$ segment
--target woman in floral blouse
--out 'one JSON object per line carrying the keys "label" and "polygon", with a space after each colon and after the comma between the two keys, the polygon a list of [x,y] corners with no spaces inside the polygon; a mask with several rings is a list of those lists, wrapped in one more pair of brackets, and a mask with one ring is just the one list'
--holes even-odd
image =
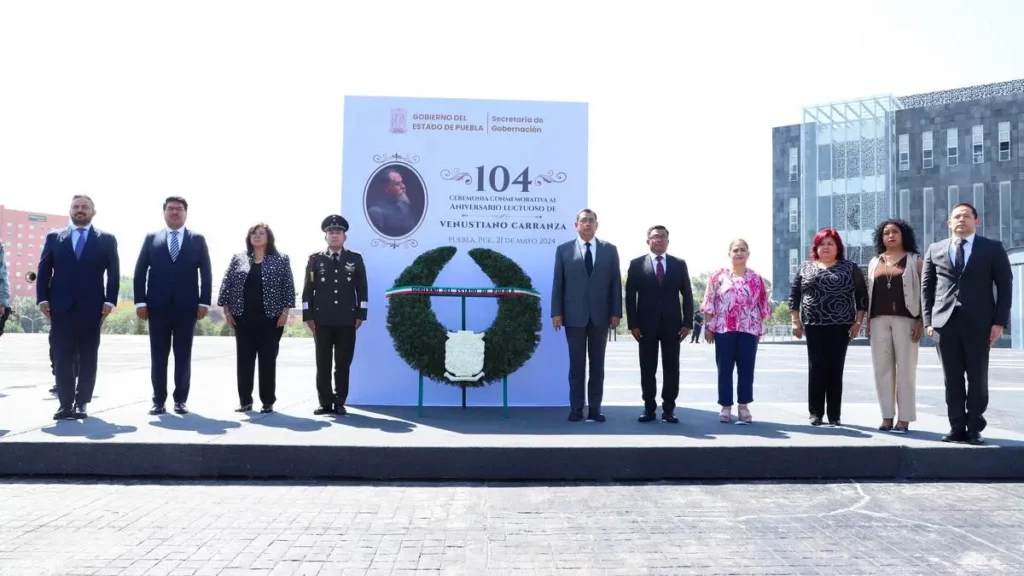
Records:
{"label": "woman in floral blouse", "polygon": [[705,339],[715,345],[718,374],[718,402],[721,407],[719,422],[728,423],[732,420],[733,391],[733,373],[735,368],[737,375],[738,424],[749,424],[752,420],[748,405],[753,399],[754,365],[759,338],[764,332],[764,321],[771,316],[771,309],[764,279],[746,266],[750,248],[745,240],[737,239],[730,243],[729,252],[732,262],[731,267],[720,269],[712,273],[707,282],[706,292],[701,310],[705,316]]}

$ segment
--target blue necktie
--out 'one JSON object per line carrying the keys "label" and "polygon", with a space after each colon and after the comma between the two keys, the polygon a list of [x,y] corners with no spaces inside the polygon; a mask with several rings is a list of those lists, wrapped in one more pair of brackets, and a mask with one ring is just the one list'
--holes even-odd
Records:
{"label": "blue necktie", "polygon": [[592,274],[594,265],[593,256],[591,249],[591,245],[588,241],[585,244],[585,266],[588,276]]}
{"label": "blue necktie", "polygon": [[74,248],[76,259],[80,260],[84,247],[85,242],[85,238],[86,228],[77,228],[78,236]]}
{"label": "blue necktie", "polygon": [[170,250],[170,256],[172,261],[176,261],[180,249],[178,239],[178,231],[171,231]]}

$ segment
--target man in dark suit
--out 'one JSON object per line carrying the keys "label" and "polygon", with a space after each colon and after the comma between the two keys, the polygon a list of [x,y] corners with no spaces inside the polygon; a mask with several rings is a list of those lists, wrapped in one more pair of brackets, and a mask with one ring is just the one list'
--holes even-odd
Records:
{"label": "man in dark suit", "polygon": [[[607,419],[601,412],[603,393],[605,351],[609,330],[617,327],[622,315],[622,289],[620,263],[617,248],[612,244],[595,238],[598,225],[596,213],[588,208],[578,212],[575,225],[579,237],[556,248],[551,307],[553,327],[558,332],[564,325],[569,352],[570,421],[582,421],[585,390],[588,402],[588,421],[603,422]],[[584,381],[588,352],[589,356],[589,384]]]}
{"label": "man in dark suit", "polygon": [[947,411],[952,430],[942,440],[946,442],[965,442],[976,445],[984,443],[980,432],[987,426],[983,416],[988,404],[988,370],[990,349],[999,338],[1008,321],[1011,307],[1012,274],[1008,256],[1000,242],[977,235],[975,231],[979,222],[976,209],[970,204],[962,203],[953,208],[948,224],[953,237],[930,245],[925,255],[922,276],[922,307],[923,323],[929,336],[933,338],[943,369]]}
{"label": "man in dark suit", "polygon": [[680,343],[690,332],[693,326],[694,306],[692,290],[686,262],[666,253],[669,241],[669,231],[663,226],[657,225],[647,229],[647,240],[650,253],[632,260],[627,273],[626,286],[626,310],[628,327],[639,345],[642,396],[645,408],[638,421],[649,422],[656,418],[657,368],[659,349],[661,349],[663,374],[662,403],[663,408],[662,419],[669,423],[679,423],[674,411],[679,388],[679,365]]}
{"label": "man in dark suit", "polygon": [[209,250],[204,236],[185,227],[188,209],[188,202],[183,197],[173,196],[164,200],[163,209],[166,228],[147,235],[136,264],[134,278],[134,291],[137,316],[144,321],[148,320],[151,357],[152,406],[148,414],[157,415],[166,413],[168,358],[173,345],[175,364],[174,412],[178,414],[188,414],[187,401],[190,389],[191,353],[196,322],[207,315],[212,295],[212,277]]}
{"label": "man in dark suit", "polygon": [[[92,398],[96,377],[101,325],[117,303],[120,276],[117,242],[115,237],[92,226],[91,222],[96,212],[92,199],[83,195],[75,195],[70,210],[71,223],[69,227],[48,233],[41,255],[36,282],[37,300],[42,313],[51,320],[59,407],[54,420],[87,418],[87,405]],[[76,355],[78,363],[77,378],[74,366]]]}

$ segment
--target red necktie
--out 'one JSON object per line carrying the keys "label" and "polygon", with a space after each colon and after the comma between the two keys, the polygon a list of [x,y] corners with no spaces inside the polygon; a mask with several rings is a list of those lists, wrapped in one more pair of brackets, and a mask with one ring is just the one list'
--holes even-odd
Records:
{"label": "red necktie", "polygon": [[662,256],[657,256],[656,275],[659,286],[663,285],[664,275],[664,267],[662,263]]}

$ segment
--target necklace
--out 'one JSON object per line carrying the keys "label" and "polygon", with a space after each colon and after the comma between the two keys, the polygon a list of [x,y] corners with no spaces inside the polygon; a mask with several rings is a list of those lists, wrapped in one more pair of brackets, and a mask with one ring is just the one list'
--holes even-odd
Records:
{"label": "necklace", "polygon": [[[887,290],[892,290],[892,279],[897,266],[902,259],[902,257],[895,259],[895,262],[890,262],[888,255],[883,254],[883,258],[882,258],[886,268],[885,272],[886,276],[886,286]],[[892,304],[893,312],[896,313],[896,304],[894,299]]]}

